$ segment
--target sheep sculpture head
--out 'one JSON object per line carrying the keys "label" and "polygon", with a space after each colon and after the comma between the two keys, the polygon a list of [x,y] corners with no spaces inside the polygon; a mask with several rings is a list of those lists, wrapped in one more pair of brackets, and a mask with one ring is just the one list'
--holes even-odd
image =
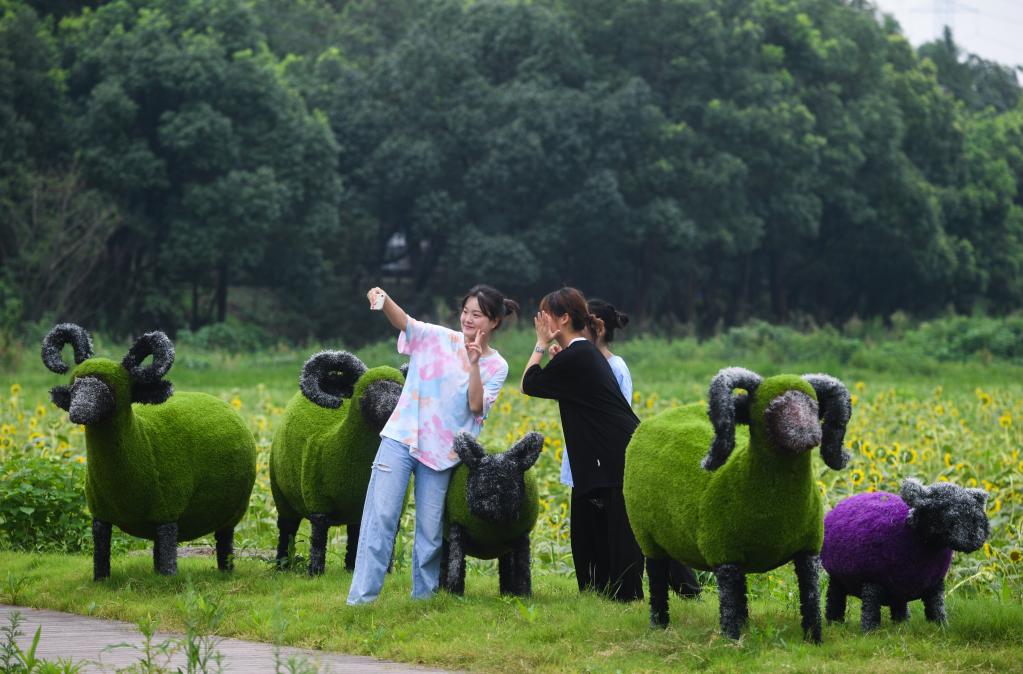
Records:
{"label": "sheep sculpture head", "polygon": [[[394,379],[369,377],[362,381],[369,368],[357,357],[347,351],[323,351],[311,356],[304,366],[300,378],[300,390],[308,400],[323,408],[334,409],[340,408],[345,399],[358,399],[359,412],[369,427],[378,433],[383,428],[396,406],[402,392],[402,383]],[[404,364],[401,368],[402,377],[406,376],[408,365]]]}
{"label": "sheep sculpture head", "polygon": [[958,552],[973,552],[981,548],[990,534],[988,518],[985,511],[988,494],[983,489],[961,487],[947,482],[939,482],[926,487],[918,480],[910,478],[902,482],[899,495],[910,508],[906,524],[914,530],[924,543],[936,547],[945,547]]}
{"label": "sheep sculpture head", "polygon": [[469,433],[460,433],[455,437],[454,450],[468,470],[466,498],[470,513],[484,520],[495,523],[505,523],[513,521],[519,516],[526,491],[524,473],[535,463],[542,449],[544,440],[541,434],[533,432],[528,434],[505,452],[498,454],[489,454]]}
{"label": "sheep sculpture head", "polygon": [[[56,325],[44,338],[41,353],[45,367],[58,374],[72,373],[70,384],[54,386],[50,392],[52,402],[69,413],[70,420],[75,424],[89,425],[108,420],[117,409],[129,409],[131,403],[157,404],[165,402],[173,392],[173,385],[163,378],[174,362],[175,350],[170,340],[164,333],[157,331],[146,333],[135,342],[120,363],[107,359],[93,357],[93,345],[89,333],[76,324],[65,323]],[[72,345],[76,367],[72,371],[60,353],[66,344]],[[143,361],[151,355],[151,365],[143,365]]]}
{"label": "sheep sculpture head", "polygon": [[[735,424],[742,423],[750,425],[750,443],[762,444],[782,456],[802,454],[820,445],[822,458],[828,466],[836,470],[844,468],[850,457],[842,445],[846,426],[851,415],[851,404],[847,389],[839,380],[824,374],[812,374],[801,377],[782,375],[765,380],[759,375],[747,369],[734,367],[721,370],[710,385],[708,413],[715,431],[714,440],[701,465],[712,472],[724,465],[735,447]],[[732,390],[739,388],[746,392],[733,395]]]}

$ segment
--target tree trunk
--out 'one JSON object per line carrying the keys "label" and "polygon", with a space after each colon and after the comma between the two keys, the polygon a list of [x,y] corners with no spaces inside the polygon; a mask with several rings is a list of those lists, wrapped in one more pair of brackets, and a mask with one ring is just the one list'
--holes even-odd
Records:
{"label": "tree trunk", "polygon": [[191,314],[190,328],[194,333],[199,327],[199,310],[198,306],[199,302],[199,291],[197,282],[193,281],[192,285]]}
{"label": "tree trunk", "polygon": [[228,282],[228,265],[226,260],[221,260],[218,265],[217,274],[216,296],[217,316],[217,322],[223,322],[226,320],[227,306]]}

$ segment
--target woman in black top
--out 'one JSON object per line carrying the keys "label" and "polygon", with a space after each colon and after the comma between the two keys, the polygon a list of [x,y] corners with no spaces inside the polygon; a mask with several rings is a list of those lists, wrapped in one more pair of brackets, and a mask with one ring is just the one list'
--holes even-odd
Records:
{"label": "woman in black top", "polygon": [[[582,333],[587,327],[596,329],[596,318],[588,312],[585,297],[576,289],[564,288],[545,296],[535,319],[537,344],[523,374],[521,388],[526,395],[557,400],[573,473],[570,528],[574,563],[580,590],[594,589],[622,602],[642,598],[643,557],[627,519],[622,491],[625,449],[639,421],[623,397],[607,360]],[[539,364],[549,343],[556,339],[562,350],[544,369]]]}

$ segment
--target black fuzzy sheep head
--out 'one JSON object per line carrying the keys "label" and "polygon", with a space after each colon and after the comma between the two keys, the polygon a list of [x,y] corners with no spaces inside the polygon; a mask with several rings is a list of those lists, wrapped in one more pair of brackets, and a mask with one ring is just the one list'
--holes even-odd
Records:
{"label": "black fuzzy sheep head", "polygon": [[492,522],[512,522],[518,517],[524,500],[525,490],[524,473],[535,463],[543,447],[544,438],[542,434],[533,432],[527,434],[508,450],[499,454],[487,454],[483,447],[468,433],[460,432],[454,439],[454,450],[469,471],[466,492],[467,501],[470,513],[484,520]]}
{"label": "black fuzzy sheep head", "polygon": [[[67,411],[72,422],[85,425],[98,423],[110,418],[119,407],[130,407],[130,403],[158,404],[167,400],[173,393],[173,385],[163,378],[173,364],[175,352],[172,342],[164,333],[157,331],[147,333],[138,338],[119,364],[107,359],[93,357],[93,345],[89,333],[78,325],[63,322],[55,326],[43,339],[41,355],[44,363],[51,371],[60,374],[71,372],[71,383],[53,387],[50,392],[54,404]],[[60,353],[67,343],[73,347],[75,365],[73,372]],[[142,364],[150,355],[153,359],[149,365]]]}
{"label": "black fuzzy sheep head", "polygon": [[[712,381],[709,391],[708,415],[715,431],[713,442],[702,463],[704,469],[712,471],[724,465],[735,446],[735,427],[738,422],[750,425],[751,444],[766,445],[780,455],[794,455],[804,453],[819,445],[823,461],[834,470],[844,468],[850,456],[842,446],[851,411],[850,397],[847,389],[839,380],[826,374],[781,375],[765,379],[748,369],[733,367],[720,370]],[[743,389],[745,393],[733,395],[734,389]]]}
{"label": "black fuzzy sheep head", "polygon": [[901,483],[900,496],[910,509],[907,523],[928,544],[963,552],[973,552],[980,548],[989,537],[989,523],[985,510],[988,493],[982,489],[961,487],[947,482],[938,482],[929,486],[923,485],[919,480],[908,478]]}
{"label": "black fuzzy sheep head", "polygon": [[403,365],[400,373],[389,367],[379,367],[370,369],[355,355],[345,351],[322,351],[309,358],[303,367],[300,379],[300,389],[307,399],[321,407],[338,409],[346,397],[352,399],[369,428],[376,432],[381,430],[394,410],[399,400],[408,366]]}

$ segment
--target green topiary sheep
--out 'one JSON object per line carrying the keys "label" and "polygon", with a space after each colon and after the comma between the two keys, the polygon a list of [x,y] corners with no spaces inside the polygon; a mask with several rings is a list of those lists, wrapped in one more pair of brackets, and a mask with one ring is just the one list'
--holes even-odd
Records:
{"label": "green topiary sheep", "polygon": [[538,517],[539,499],[535,475],[529,470],[538,458],[544,443],[544,436],[535,432],[529,433],[504,453],[490,454],[468,433],[460,432],[454,438],[454,449],[463,463],[455,468],[448,487],[445,505],[445,541],[442,556],[442,585],[450,592],[460,595],[464,592],[466,555],[482,559],[498,559],[500,593],[524,596],[531,594],[530,535]]}
{"label": "green topiary sheep", "polygon": [[271,490],[278,513],[279,539],[277,554],[278,565],[285,563],[289,556],[290,542],[303,518],[310,519],[311,531],[309,574],[316,575],[324,572],[328,530],[331,525],[347,524],[348,540],[344,566],[353,570],[358,547],[359,529],[374,456],[380,443],[379,434],[396,406],[404,381],[403,372],[391,367],[368,368],[355,356],[345,351],[324,351],[314,355],[304,365],[300,379],[300,390],[289,402],[274,435],[270,459]]}
{"label": "green topiary sheep", "polygon": [[[61,349],[69,342],[73,347],[75,364],[68,385],[51,388],[51,398],[58,407],[68,411],[71,421],[86,426],[87,464],[86,496],[93,519],[94,557],[94,580],[109,577],[111,529],[114,524],[130,535],[153,540],[154,567],[161,574],[177,573],[176,542],[214,533],[219,569],[232,568],[233,529],[245,514],[255,478],[256,451],[254,438],[239,414],[221,399],[202,393],[174,393],[171,383],[163,378],[175,360],[172,342],[161,332],[150,332],[137,339],[121,363],[94,357],[89,333],[75,324],[56,325],[43,340],[42,359],[49,369],[62,375],[70,369],[61,356]],[[143,367],[142,362],[151,355],[153,364]]]}
{"label": "green topiary sheep", "polygon": [[[668,558],[715,573],[719,587],[721,629],[727,636],[737,639],[747,616],[745,573],[761,573],[793,561],[799,585],[803,631],[808,638],[819,643],[821,635],[818,580],[819,554],[823,538],[823,509],[809,450],[819,444],[824,462],[833,469],[843,469],[849,457],[841,446],[851,411],[848,391],[838,380],[826,375],[783,375],[765,379],[742,367],[721,370],[710,385],[708,407],[698,404],[671,409],[641,423],[627,448],[624,481],[624,494],[630,523],[649,564],[652,625],[668,625],[667,584]],[[749,432],[736,435],[735,422],[749,424]],[[736,387],[748,392],[737,396],[731,394]]]}

